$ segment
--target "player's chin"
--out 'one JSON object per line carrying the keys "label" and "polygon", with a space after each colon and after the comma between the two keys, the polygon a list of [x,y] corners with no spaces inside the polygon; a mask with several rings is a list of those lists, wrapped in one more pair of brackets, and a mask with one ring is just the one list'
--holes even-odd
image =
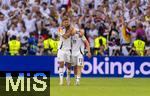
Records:
{"label": "player's chin", "polygon": [[69,27],[71,25],[67,24],[66,23],[66,27]]}

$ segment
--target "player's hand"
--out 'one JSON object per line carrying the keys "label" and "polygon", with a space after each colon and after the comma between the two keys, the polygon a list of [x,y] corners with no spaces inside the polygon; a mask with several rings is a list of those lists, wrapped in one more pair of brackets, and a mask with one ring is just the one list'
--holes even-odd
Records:
{"label": "player's hand", "polygon": [[73,28],[72,27],[71,31],[70,31],[72,36],[76,34],[76,30]]}
{"label": "player's hand", "polygon": [[88,52],[87,56],[89,57],[87,58],[91,58],[92,57],[91,52]]}

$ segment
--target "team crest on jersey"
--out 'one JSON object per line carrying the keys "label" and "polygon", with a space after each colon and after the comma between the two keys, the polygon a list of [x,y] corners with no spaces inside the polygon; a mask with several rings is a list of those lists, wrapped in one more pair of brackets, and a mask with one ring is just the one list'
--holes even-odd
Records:
{"label": "team crest on jersey", "polygon": [[66,30],[64,29],[66,28],[60,27],[58,29],[59,34],[61,35],[65,34]]}

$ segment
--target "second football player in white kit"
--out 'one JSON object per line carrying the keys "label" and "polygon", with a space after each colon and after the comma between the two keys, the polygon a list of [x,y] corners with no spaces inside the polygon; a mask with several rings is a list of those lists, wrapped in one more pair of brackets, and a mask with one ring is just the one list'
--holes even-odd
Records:
{"label": "second football player in white kit", "polygon": [[80,84],[81,73],[82,69],[84,66],[84,59],[83,55],[84,55],[85,46],[86,44],[86,48],[88,52],[87,56],[90,58],[91,56],[90,47],[89,43],[84,35],[84,31],[82,30],[80,30],[75,28],[72,34],[71,39],[72,42],[71,43],[72,45],[71,62],[74,67],[74,72],[76,80],[75,84],[78,85]]}

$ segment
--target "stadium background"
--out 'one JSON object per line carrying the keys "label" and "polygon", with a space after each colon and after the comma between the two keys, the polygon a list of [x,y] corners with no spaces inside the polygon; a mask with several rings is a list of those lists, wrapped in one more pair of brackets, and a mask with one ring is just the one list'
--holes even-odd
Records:
{"label": "stadium background", "polygon": [[[60,26],[62,21],[62,17],[66,15],[71,18],[71,25],[76,28],[83,29],[85,33],[85,35],[88,40],[90,44],[92,55],[111,56],[135,56],[140,55],[131,50],[135,46],[134,41],[140,38],[145,44],[146,48],[141,50],[145,50],[143,56],[149,56],[150,50],[149,52],[150,36],[150,12],[149,8],[150,8],[149,0],[0,0],[1,9],[0,14],[0,54],[3,55],[25,55],[23,56],[29,55],[31,56],[56,55],[59,38],[57,31],[58,27]],[[14,49],[11,45],[10,40],[11,42],[13,38],[20,43],[17,47],[18,48],[15,54],[10,49]],[[49,38],[48,44],[43,42]]]}

